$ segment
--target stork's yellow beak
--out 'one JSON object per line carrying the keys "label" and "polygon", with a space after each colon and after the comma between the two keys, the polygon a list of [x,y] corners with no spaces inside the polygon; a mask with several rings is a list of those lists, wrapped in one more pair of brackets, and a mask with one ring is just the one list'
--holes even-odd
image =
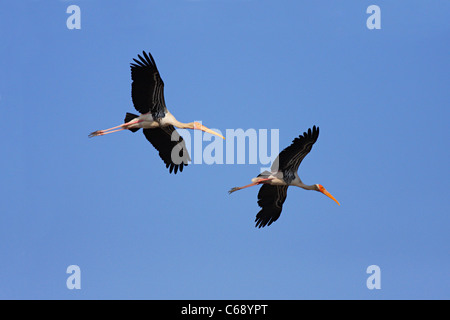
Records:
{"label": "stork's yellow beak", "polygon": [[201,124],[197,122],[195,122],[194,130],[195,129],[196,129],[212,134],[220,137],[225,140],[225,138],[221,135]]}
{"label": "stork's yellow beak", "polygon": [[327,196],[333,200],[339,205],[341,204],[326,190],[323,186],[319,185],[319,191]]}

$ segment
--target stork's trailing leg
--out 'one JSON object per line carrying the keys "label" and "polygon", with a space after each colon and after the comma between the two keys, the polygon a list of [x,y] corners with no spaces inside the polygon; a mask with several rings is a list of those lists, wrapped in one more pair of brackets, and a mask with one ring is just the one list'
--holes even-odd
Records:
{"label": "stork's trailing leg", "polygon": [[128,129],[131,125],[136,124],[140,122],[142,122],[142,120],[133,120],[126,123],[107,129],[103,130],[98,130],[91,133],[89,135],[90,139],[92,137],[104,135],[111,133]]}
{"label": "stork's trailing leg", "polygon": [[265,179],[260,179],[257,181],[248,185],[240,187],[235,187],[229,190],[228,193],[230,194],[236,191],[246,188],[258,185],[264,183],[265,181],[272,180],[271,178],[263,178]]}

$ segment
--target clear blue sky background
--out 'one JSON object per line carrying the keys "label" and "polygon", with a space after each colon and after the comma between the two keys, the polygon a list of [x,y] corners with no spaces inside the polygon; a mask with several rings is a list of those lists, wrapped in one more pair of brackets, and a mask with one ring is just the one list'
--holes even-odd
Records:
{"label": "clear blue sky background", "polygon": [[[449,174],[449,53],[450,1],[270,1],[266,0],[132,1],[2,1],[0,8],[0,149],[0,299],[450,299]],[[120,124],[126,112],[132,112],[129,62],[144,49],[153,53],[165,83],[166,104],[181,122],[200,120],[207,126],[219,129],[280,129],[280,149],[290,144],[293,138],[314,125],[320,126],[320,138],[298,171],[306,184],[321,183],[342,203],[340,207],[322,194],[291,187],[280,219],[268,228],[254,228],[258,187],[229,195],[228,188],[248,184],[262,165],[191,165],[181,174],[171,175],[142,133],[123,132],[88,140],[88,132]],[[81,268],[81,290],[66,289],[66,268],[73,263]],[[373,263],[381,268],[381,290],[366,289],[366,268]],[[67,7],[73,3],[81,7],[81,30],[66,29]],[[373,3],[381,7],[381,30],[368,30],[366,8]]]}

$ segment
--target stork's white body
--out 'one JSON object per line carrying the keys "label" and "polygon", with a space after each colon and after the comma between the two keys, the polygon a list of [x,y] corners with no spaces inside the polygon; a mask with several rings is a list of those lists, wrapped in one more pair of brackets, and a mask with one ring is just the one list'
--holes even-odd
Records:
{"label": "stork's white body", "polygon": [[314,185],[312,186],[305,185],[301,180],[297,172],[293,173],[295,178],[288,184],[286,182],[283,178],[283,176],[284,176],[282,171],[274,172],[265,171],[258,177],[256,177],[251,180],[253,183],[257,183],[262,179],[271,179],[265,181],[266,184],[282,186],[284,185],[295,186],[300,187],[304,189],[310,190],[314,189]]}
{"label": "stork's white body", "polygon": [[146,129],[162,127],[172,125],[180,127],[180,122],[178,122],[174,116],[169,112],[167,111],[164,117],[160,119],[157,121],[155,120],[150,112],[145,114],[141,114],[139,117],[132,120],[132,124],[127,126],[128,129],[134,129],[141,128]]}

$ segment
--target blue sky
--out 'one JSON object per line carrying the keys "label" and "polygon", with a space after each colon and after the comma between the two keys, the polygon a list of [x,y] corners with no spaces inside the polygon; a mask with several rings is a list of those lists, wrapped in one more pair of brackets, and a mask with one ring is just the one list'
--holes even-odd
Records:
{"label": "blue sky", "polygon": [[[270,1],[266,0],[134,1],[4,1],[0,6],[0,115],[2,119],[0,171],[0,299],[450,299],[449,172],[449,41],[449,1]],[[178,175],[170,175],[142,133],[122,132],[89,140],[88,133],[120,124],[126,112],[134,112],[130,97],[131,85],[129,63],[143,50],[152,52],[165,84],[166,104],[180,122],[200,120],[208,127],[220,129],[279,129],[281,149],[314,124],[320,126],[320,137],[298,172],[306,184],[322,183],[341,203],[341,207],[319,193],[290,187],[280,220],[262,230],[254,228],[254,219],[258,211],[256,187],[228,195],[229,188],[244,185],[259,173],[260,164],[191,165]],[[73,3],[81,8],[81,30],[68,30],[66,8]],[[366,8],[373,3],[381,8],[381,30],[368,30]],[[81,270],[81,290],[68,290],[66,284],[68,265],[78,265]],[[377,264],[381,270],[381,290],[368,290],[366,267]]]}

